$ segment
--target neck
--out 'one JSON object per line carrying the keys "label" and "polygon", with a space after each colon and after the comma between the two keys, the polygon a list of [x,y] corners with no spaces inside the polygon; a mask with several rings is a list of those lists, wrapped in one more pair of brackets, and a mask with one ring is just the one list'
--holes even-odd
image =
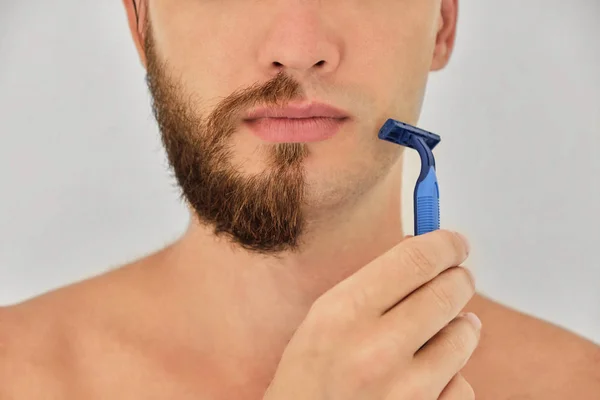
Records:
{"label": "neck", "polygon": [[169,270],[171,288],[179,305],[190,305],[200,313],[197,323],[218,333],[216,338],[228,341],[228,351],[248,355],[262,354],[285,345],[316,299],[337,284],[401,241],[403,237],[400,205],[401,191],[401,169],[398,164],[389,175],[354,203],[336,206],[335,212],[328,212],[329,216],[310,223],[300,251],[270,257],[253,254],[232,245],[225,239],[216,238],[209,229],[202,226],[193,219],[184,237],[169,248],[162,264]]}

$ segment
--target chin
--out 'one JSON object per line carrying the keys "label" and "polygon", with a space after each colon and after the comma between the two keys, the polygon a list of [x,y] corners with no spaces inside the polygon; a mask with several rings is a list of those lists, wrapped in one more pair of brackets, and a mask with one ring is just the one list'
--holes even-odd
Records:
{"label": "chin", "polygon": [[359,198],[370,191],[388,175],[392,169],[397,168],[403,150],[398,146],[391,146],[375,137],[357,134],[353,131],[343,132],[326,141],[308,144],[309,154],[303,163],[306,182],[306,201],[310,204],[319,205],[325,208],[338,207],[342,205],[354,202]]}

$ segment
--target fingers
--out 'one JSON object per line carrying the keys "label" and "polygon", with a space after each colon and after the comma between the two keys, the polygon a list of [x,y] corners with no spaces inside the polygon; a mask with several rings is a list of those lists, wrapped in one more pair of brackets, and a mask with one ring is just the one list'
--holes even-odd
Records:
{"label": "fingers", "polygon": [[409,294],[448,268],[461,264],[468,257],[468,245],[463,237],[456,233],[444,230],[439,230],[404,240],[399,244],[339,284],[328,293],[336,296],[336,301],[349,302],[348,306],[353,308],[358,315],[379,317]]}
{"label": "fingers", "polygon": [[[471,321],[468,313],[467,315],[458,317],[451,322],[428,342],[425,346],[414,355],[413,362],[413,371],[419,378],[429,382],[429,389],[433,398],[437,398],[444,391],[447,384],[457,372],[463,368],[475,350],[479,342],[481,326]],[[448,393],[455,389],[449,388]]]}
{"label": "fingers", "polygon": [[475,294],[475,285],[473,275],[466,269],[462,267],[453,267],[444,271],[439,275],[412,293],[399,304],[384,315],[378,322],[377,329],[381,330],[381,335],[388,336],[395,336],[397,341],[402,341],[404,350],[408,349],[412,355],[457,316]]}
{"label": "fingers", "polygon": [[396,384],[386,398],[391,400],[418,399],[455,400],[475,400],[475,394],[472,387],[459,371],[451,379],[444,388],[439,396],[430,390],[430,386],[428,382],[411,380],[413,381],[402,384]]}
{"label": "fingers", "polygon": [[444,389],[440,395],[439,400],[475,400],[475,395],[474,391],[472,387],[462,375],[458,372],[452,379]]}

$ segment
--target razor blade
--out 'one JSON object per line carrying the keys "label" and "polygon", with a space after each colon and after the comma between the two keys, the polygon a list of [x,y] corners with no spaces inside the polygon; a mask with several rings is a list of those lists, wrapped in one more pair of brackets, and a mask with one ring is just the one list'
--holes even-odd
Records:
{"label": "razor blade", "polygon": [[439,189],[437,180],[435,160],[432,151],[442,139],[438,135],[396,120],[388,119],[379,132],[378,137],[383,140],[414,149],[418,152],[421,160],[421,171],[416,183],[414,193],[414,235],[420,235],[440,229]]}

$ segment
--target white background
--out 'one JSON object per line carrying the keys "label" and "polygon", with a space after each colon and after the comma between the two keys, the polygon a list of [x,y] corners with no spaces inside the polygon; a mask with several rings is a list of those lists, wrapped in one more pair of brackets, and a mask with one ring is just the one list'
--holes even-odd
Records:
{"label": "white background", "polygon": [[[444,140],[436,152],[439,171],[443,226],[467,233],[475,250],[469,264],[475,268],[480,291],[507,305],[555,323],[600,343],[600,126],[600,2],[596,0],[514,0],[494,1],[462,0],[457,47],[449,68],[432,75],[420,127],[439,133]],[[0,304],[14,303],[138,258],[175,240],[186,227],[187,215],[170,175],[151,112],[143,72],[131,43],[121,1],[63,0],[0,0]],[[409,198],[419,161],[414,154],[408,161],[406,193]],[[405,211],[408,232],[412,232],[411,202]]]}

